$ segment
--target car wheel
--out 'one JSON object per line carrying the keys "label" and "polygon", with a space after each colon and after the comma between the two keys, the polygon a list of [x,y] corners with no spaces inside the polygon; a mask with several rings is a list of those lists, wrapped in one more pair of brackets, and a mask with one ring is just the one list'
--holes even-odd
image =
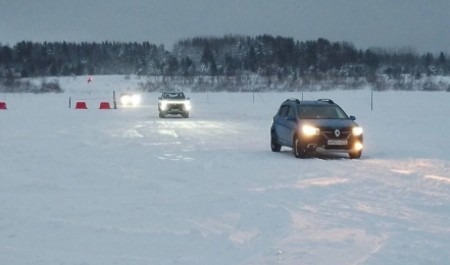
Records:
{"label": "car wheel", "polygon": [[302,147],[300,140],[299,141],[298,137],[295,137],[294,139],[293,148],[292,150],[295,157],[298,158],[305,158],[307,153],[306,149]]}
{"label": "car wheel", "polygon": [[165,117],[164,113],[160,112],[159,113],[159,117],[161,118],[165,118]]}
{"label": "car wheel", "polygon": [[350,152],[348,153],[350,158],[353,159],[359,159],[361,157],[362,153],[362,151],[358,151],[356,152]]}
{"label": "car wheel", "polygon": [[282,146],[278,143],[278,141],[277,136],[273,133],[271,133],[271,143],[270,141],[271,146],[271,150],[274,152],[280,152]]}
{"label": "car wheel", "polygon": [[182,118],[189,118],[189,112],[185,112],[182,116],[184,117]]}

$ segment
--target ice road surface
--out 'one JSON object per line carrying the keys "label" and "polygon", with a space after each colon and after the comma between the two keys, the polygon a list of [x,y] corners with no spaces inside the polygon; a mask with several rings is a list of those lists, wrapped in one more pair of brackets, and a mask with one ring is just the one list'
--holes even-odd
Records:
{"label": "ice road surface", "polygon": [[[82,78],[60,80],[65,93],[44,95],[24,94],[0,94],[0,100],[7,103],[8,109],[0,112],[0,264],[15,265],[31,264],[36,265],[61,264],[71,265],[152,264],[240,264],[281,264],[342,265],[377,264],[381,265],[450,264],[450,92],[374,92],[374,110],[370,110],[370,90],[350,91],[304,92],[304,99],[332,98],[350,114],[355,116],[365,132],[365,149],[360,160],[352,160],[344,156],[331,156],[296,160],[288,147],[278,153],[271,153],[269,145],[269,129],[272,118],[283,99],[294,97],[301,98],[301,93],[256,93],[231,93],[189,93],[193,108],[190,118],[158,118],[156,93],[143,94],[143,103],[140,107],[111,110],[98,110],[99,101],[111,101],[112,91],[132,87],[135,81],[117,77],[97,77],[89,87]],[[87,101],[89,110],[68,109],[68,98]]]}

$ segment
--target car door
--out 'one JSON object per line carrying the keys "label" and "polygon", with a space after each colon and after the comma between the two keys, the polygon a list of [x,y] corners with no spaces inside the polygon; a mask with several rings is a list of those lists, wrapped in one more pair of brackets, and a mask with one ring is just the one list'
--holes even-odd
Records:
{"label": "car door", "polygon": [[287,142],[287,146],[293,146],[293,136],[297,129],[297,119],[294,106],[289,106],[288,112],[286,117],[285,120],[285,137],[286,137],[285,141]]}
{"label": "car door", "polygon": [[278,127],[277,135],[279,139],[283,144],[283,145],[287,145],[290,146],[292,141],[292,131],[295,126],[296,122],[295,119],[294,110],[291,106],[287,105],[283,105],[280,109],[277,122],[278,124],[277,129]]}
{"label": "car door", "polygon": [[274,129],[278,139],[282,145],[286,144],[285,140],[284,139],[285,137],[283,136],[285,132],[285,119],[287,115],[288,111],[288,106],[286,105],[282,105],[279,109],[277,113],[274,117]]}

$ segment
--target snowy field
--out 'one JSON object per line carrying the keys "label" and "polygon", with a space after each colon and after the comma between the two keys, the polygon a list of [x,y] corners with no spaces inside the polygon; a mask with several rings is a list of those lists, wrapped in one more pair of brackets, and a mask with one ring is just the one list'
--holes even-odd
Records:
{"label": "snowy field", "polygon": [[[350,265],[369,264],[387,265],[450,264],[450,92],[374,92],[374,110],[370,105],[370,90],[303,93],[304,99],[333,98],[349,114],[357,116],[357,121],[365,130],[365,147],[361,160],[351,160],[344,156],[317,157],[302,160],[294,158],[289,148],[283,148],[280,153],[271,153],[269,143],[269,130],[272,118],[282,101],[291,97],[302,97],[301,93],[265,93],[253,95],[249,93],[189,93],[193,107],[190,118],[158,118],[156,93],[143,94],[143,103],[141,107],[98,110],[99,101],[111,101],[113,91],[133,89],[137,80],[114,77],[98,77],[88,86],[84,78],[66,79],[59,81],[66,93],[45,95],[25,94],[0,94],[0,101],[6,102],[8,109],[0,112],[0,264],[67,265],[221,264],[225,265],[272,264]],[[83,100],[89,105],[87,110],[68,109],[69,96],[73,102]]]}

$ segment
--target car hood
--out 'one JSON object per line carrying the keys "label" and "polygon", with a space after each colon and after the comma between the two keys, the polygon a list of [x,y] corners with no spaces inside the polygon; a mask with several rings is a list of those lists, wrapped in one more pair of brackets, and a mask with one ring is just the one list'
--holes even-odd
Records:
{"label": "car hood", "polygon": [[348,119],[306,119],[299,122],[302,124],[309,124],[316,127],[323,128],[332,128],[336,129],[347,128],[351,127],[358,126],[358,124],[352,120]]}

